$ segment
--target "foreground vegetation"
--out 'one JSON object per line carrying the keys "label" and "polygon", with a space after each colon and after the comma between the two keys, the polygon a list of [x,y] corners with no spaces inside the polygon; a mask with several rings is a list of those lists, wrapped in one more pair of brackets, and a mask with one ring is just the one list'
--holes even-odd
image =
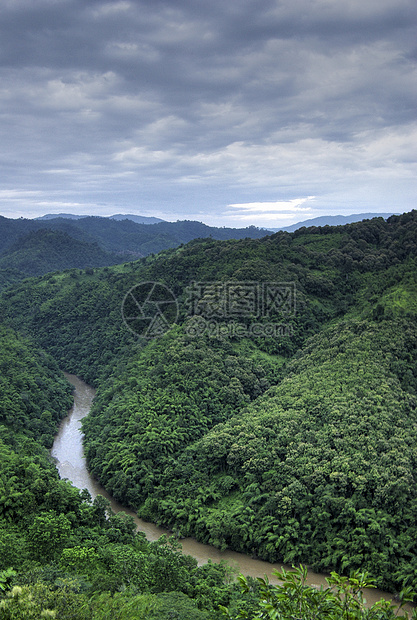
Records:
{"label": "foreground vegetation", "polygon": [[[1,519],[1,571],[13,567],[17,574],[8,578],[3,610],[31,599],[37,610],[56,609],[57,617],[104,618],[104,607],[122,610],[117,617],[140,618],[164,617],[164,604],[181,617],[314,618],[391,618],[390,609],[361,610],[357,597],[343,610],[343,596],[306,587],[302,575],[285,577],[288,583],[279,590],[262,582],[242,581],[239,591],[225,565],[200,567],[169,542],[147,543],[126,517],[110,515],[107,506],[59,481],[45,451],[68,404],[69,392],[55,365],[77,374],[99,389],[92,413],[85,422],[86,452],[91,470],[115,498],[133,507],[143,518],[168,526],[179,537],[191,535],[220,548],[230,547],[271,561],[310,564],[317,570],[357,575],[351,579],[374,579],[378,586],[393,592],[417,588],[416,406],[417,392],[417,271],[416,264],[417,212],[401,216],[350,225],[277,234],[261,240],[200,241],[133,263],[100,269],[72,270],[26,281],[7,290],[0,299],[0,312],[4,323],[2,355],[6,355],[2,375],[2,450],[5,475]],[[296,282],[296,313],[286,313],[278,306],[266,316],[216,316],[217,332],[196,333],[196,317],[190,315],[187,288],[192,281],[208,282],[216,280],[242,282]],[[120,307],[129,288],[143,281],[159,281],[170,287],[180,301],[178,324],[162,337],[151,341],[133,335],[121,321]],[[275,338],[231,336],[230,323],[246,328],[255,319],[261,324],[287,322],[293,335]],[[59,597],[69,599],[79,615],[65,616]],[[338,589],[357,587],[334,575]],[[23,332],[32,343],[9,329]],[[8,585],[22,588],[13,595]]]}
{"label": "foreground vegetation", "polygon": [[[14,586],[7,590],[10,581],[14,576],[14,570],[0,572],[0,617],[10,620],[36,620],[40,618],[49,618],[79,620],[216,620],[238,620],[244,618],[248,620],[293,620],[298,617],[307,620],[400,620],[409,620],[417,618],[417,610],[410,611],[408,603],[413,596],[410,590],[402,591],[396,605],[382,599],[371,606],[366,605],[366,589],[373,587],[366,574],[357,572],[347,579],[333,572],[328,579],[328,587],[317,589],[305,584],[306,570],[303,566],[290,571],[275,572],[281,581],[280,585],[270,585],[265,579],[250,580],[239,574],[240,592],[236,585],[229,586],[229,608],[219,603],[217,611],[200,610],[193,599],[178,591],[164,592],[157,594],[137,594],[133,587],[116,593],[105,592],[91,596],[78,590],[76,579],[62,580],[52,587],[40,582],[30,586]],[[209,586],[210,597],[215,597],[220,591],[212,577]],[[207,583],[202,587],[207,590]]]}

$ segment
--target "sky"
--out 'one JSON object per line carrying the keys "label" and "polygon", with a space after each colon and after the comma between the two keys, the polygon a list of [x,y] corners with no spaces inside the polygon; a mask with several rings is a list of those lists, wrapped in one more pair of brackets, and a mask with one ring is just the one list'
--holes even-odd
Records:
{"label": "sky", "polygon": [[159,217],[171,221],[190,219],[217,226],[283,226],[318,216],[372,212],[404,212],[416,208],[417,172],[417,2],[413,0],[76,0],[0,0],[0,214],[9,217],[35,217],[49,212],[101,215],[128,213]]}

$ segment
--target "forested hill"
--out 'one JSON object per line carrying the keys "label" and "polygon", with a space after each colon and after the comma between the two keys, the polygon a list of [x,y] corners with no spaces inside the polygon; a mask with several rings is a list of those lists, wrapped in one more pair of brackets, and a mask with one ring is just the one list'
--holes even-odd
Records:
{"label": "forested hill", "polygon": [[[166,221],[156,217],[140,216],[132,214],[116,214],[111,216],[105,216],[109,218],[107,219],[122,220],[128,219],[137,223],[151,225],[156,223]],[[82,219],[90,216],[86,215],[78,215],[62,213],[56,214],[47,214],[33,219],[38,220],[48,220],[60,218],[70,219],[75,220]]]}
{"label": "forested hill", "polygon": [[[4,292],[0,299],[2,321],[32,336],[62,367],[81,376],[98,388],[95,406],[85,425],[87,458],[92,471],[114,496],[132,506],[144,517],[166,525],[181,536],[193,536],[222,548],[226,546],[274,561],[306,562],[323,571],[368,569],[386,589],[397,590],[405,584],[417,588],[417,418],[416,407],[417,383],[417,211],[387,219],[379,218],[346,226],[302,229],[291,234],[283,232],[258,240],[200,240],[127,264],[84,272],[73,270],[29,280]],[[147,282],[165,284],[179,304],[176,324],[161,337],[146,340],[141,321],[129,323],[132,296],[128,291]]]}
{"label": "forested hill", "polygon": [[18,273],[20,278],[45,274],[52,271],[59,271],[70,268],[77,268],[82,269],[116,264],[121,262],[121,257],[103,250],[95,243],[89,243],[77,240],[71,237],[66,233],[47,229],[35,231],[19,239],[0,256],[0,273],[7,275],[10,271]]}

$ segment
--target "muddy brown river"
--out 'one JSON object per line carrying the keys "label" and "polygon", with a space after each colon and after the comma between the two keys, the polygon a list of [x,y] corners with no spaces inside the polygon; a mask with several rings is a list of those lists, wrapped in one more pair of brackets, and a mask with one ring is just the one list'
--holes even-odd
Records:
{"label": "muddy brown river", "polygon": [[[51,453],[55,460],[60,477],[70,480],[74,486],[80,489],[87,489],[93,498],[99,494],[108,499],[114,512],[123,511],[133,517],[139,530],[143,531],[150,542],[156,540],[168,531],[140,519],[132,511],[116,502],[97,481],[92,478],[87,469],[83,448],[81,426],[81,421],[89,412],[95,394],[95,390],[75,376],[65,373],[66,378],[74,387],[74,405],[69,414],[62,422],[58,433],[55,438]],[[243,574],[255,577],[267,575],[271,583],[278,583],[277,579],[273,576],[272,572],[283,567],[288,570],[292,568],[281,563],[273,564],[252,558],[243,554],[228,550],[222,551],[208,545],[200,543],[191,538],[181,539],[183,552],[194,557],[200,565],[206,563],[209,559],[215,562],[223,560]],[[366,590],[365,596],[369,606],[382,598],[391,599],[392,595],[376,589]],[[308,570],[308,584],[318,586],[328,586],[324,574],[318,574]]]}

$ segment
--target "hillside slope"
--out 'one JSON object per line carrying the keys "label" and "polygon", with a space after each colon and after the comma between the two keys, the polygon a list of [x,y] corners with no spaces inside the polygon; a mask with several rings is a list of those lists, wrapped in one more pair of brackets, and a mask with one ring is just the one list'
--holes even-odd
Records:
{"label": "hillside slope", "polygon": [[20,272],[22,278],[30,276],[43,275],[51,271],[60,271],[70,268],[82,269],[116,264],[122,261],[121,257],[104,251],[96,244],[88,243],[74,239],[66,233],[47,229],[35,231],[19,239],[0,256],[0,271],[12,270]]}

